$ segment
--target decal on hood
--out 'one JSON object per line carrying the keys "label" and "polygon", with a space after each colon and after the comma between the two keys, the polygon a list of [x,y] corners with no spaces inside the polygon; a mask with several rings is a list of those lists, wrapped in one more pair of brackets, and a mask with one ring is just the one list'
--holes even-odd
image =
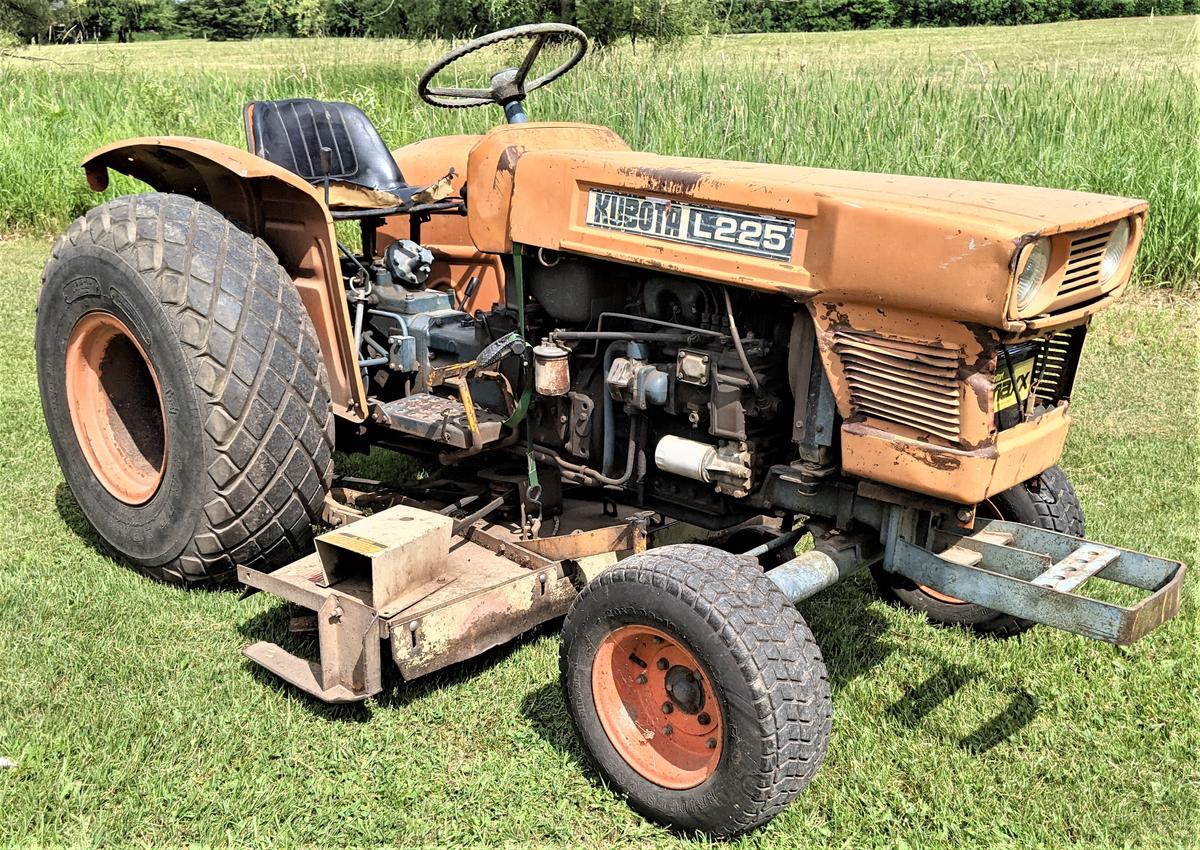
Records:
{"label": "decal on hood", "polygon": [[784,261],[791,260],[795,231],[795,220],[742,212],[658,198],[651,198],[591,188],[588,197],[585,225],[635,234],[653,238],[696,245],[713,249]]}

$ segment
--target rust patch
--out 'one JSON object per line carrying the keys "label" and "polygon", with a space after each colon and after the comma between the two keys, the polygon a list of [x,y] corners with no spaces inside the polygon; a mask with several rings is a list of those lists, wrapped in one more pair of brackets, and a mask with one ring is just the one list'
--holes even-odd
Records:
{"label": "rust patch", "polygon": [[707,175],[697,171],[679,168],[661,168],[637,167],[622,170],[623,174],[645,181],[646,188],[658,192],[674,194],[690,194],[701,181],[706,179]]}
{"label": "rust patch", "polygon": [[953,471],[959,469],[962,464],[961,459],[953,454],[930,447],[911,445],[901,441],[893,441],[891,444],[893,448],[916,459],[927,466],[940,471]]}
{"label": "rust patch", "polygon": [[509,145],[503,150],[498,159],[497,166],[497,171],[510,174],[514,174],[518,162],[521,156],[525,151],[524,146],[514,145]]}
{"label": "rust patch", "polygon": [[852,329],[850,319],[847,313],[840,309],[843,305],[835,303],[825,302],[821,304],[825,311],[824,315],[820,318],[829,326],[829,331],[834,331],[842,329]]}

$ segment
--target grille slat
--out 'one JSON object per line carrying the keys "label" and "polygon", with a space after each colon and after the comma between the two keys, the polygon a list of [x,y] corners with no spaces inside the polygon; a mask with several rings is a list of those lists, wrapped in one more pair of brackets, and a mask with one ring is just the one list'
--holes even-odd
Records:
{"label": "grille slat", "polygon": [[903,425],[953,442],[960,439],[959,397],[960,393],[958,371],[962,362],[962,350],[906,340],[889,339],[866,333],[842,330],[835,333],[834,351],[840,359],[850,394],[852,413]]}
{"label": "grille slat", "polygon": [[1115,224],[1108,224],[1099,229],[1075,236],[1070,245],[1066,267],[1058,292],[1061,297],[1098,283],[1104,248],[1109,237],[1115,228]]}
{"label": "grille slat", "polygon": [[1068,360],[1071,356],[1073,336],[1071,331],[1064,331],[1055,334],[1044,343],[1039,355],[1040,361],[1034,393],[1041,402],[1052,405],[1064,392],[1063,381],[1067,372]]}
{"label": "grille slat", "polygon": [[846,368],[847,373],[854,375],[865,384],[880,390],[891,392],[896,392],[919,399],[927,399],[931,394],[950,401],[957,401],[959,395],[957,387],[951,385],[947,382],[939,383],[928,383],[921,381],[909,381],[902,384],[875,373],[851,366]]}

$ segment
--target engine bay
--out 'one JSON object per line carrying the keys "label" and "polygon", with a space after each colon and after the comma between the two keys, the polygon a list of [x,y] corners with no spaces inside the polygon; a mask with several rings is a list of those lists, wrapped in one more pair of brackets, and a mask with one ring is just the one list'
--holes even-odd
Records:
{"label": "engine bay", "polygon": [[[793,403],[788,387],[788,348],[798,306],[784,297],[543,250],[506,260],[507,302],[471,313],[464,310],[478,281],[472,278],[460,292],[429,286],[432,253],[414,241],[400,238],[371,263],[348,256],[342,263],[360,365],[371,406],[373,440],[413,453],[433,454],[443,464],[485,461],[493,466],[502,452],[515,461],[527,454],[545,480],[609,490],[613,500],[654,510],[709,528],[725,528],[761,511],[746,501],[765,481],[768,467],[791,460]],[[553,514],[561,486],[547,486],[539,508]]]}

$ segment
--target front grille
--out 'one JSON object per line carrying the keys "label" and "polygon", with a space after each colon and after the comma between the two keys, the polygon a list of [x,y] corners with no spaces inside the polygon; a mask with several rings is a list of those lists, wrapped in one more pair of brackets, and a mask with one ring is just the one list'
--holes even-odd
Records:
{"label": "front grille", "polygon": [[1055,334],[1040,345],[1034,369],[1034,394],[1039,404],[1050,406],[1069,396],[1074,372],[1074,331],[1063,331]]}
{"label": "front grille", "polygon": [[[1034,360],[1031,382],[1035,411],[1051,409],[1059,403],[1070,399],[1083,342],[1086,325],[1057,332],[1047,338],[1010,346],[1001,353],[996,370],[1001,375],[1010,365],[1014,367],[1033,356]],[[1026,408],[1026,398],[1021,397],[1018,404],[997,413],[997,426],[1002,429],[1011,427],[1024,419],[1023,412]]]}
{"label": "front grille", "polygon": [[951,441],[957,441],[960,436],[960,383],[958,372],[962,362],[962,350],[916,342],[887,339],[871,334],[849,331],[836,331],[833,349],[841,362],[850,393],[851,412],[902,425]]}
{"label": "front grille", "polygon": [[1071,241],[1065,272],[1057,292],[1060,296],[1067,295],[1099,283],[1101,265],[1107,241],[1114,229],[1115,224],[1107,224],[1100,228],[1076,235]]}

